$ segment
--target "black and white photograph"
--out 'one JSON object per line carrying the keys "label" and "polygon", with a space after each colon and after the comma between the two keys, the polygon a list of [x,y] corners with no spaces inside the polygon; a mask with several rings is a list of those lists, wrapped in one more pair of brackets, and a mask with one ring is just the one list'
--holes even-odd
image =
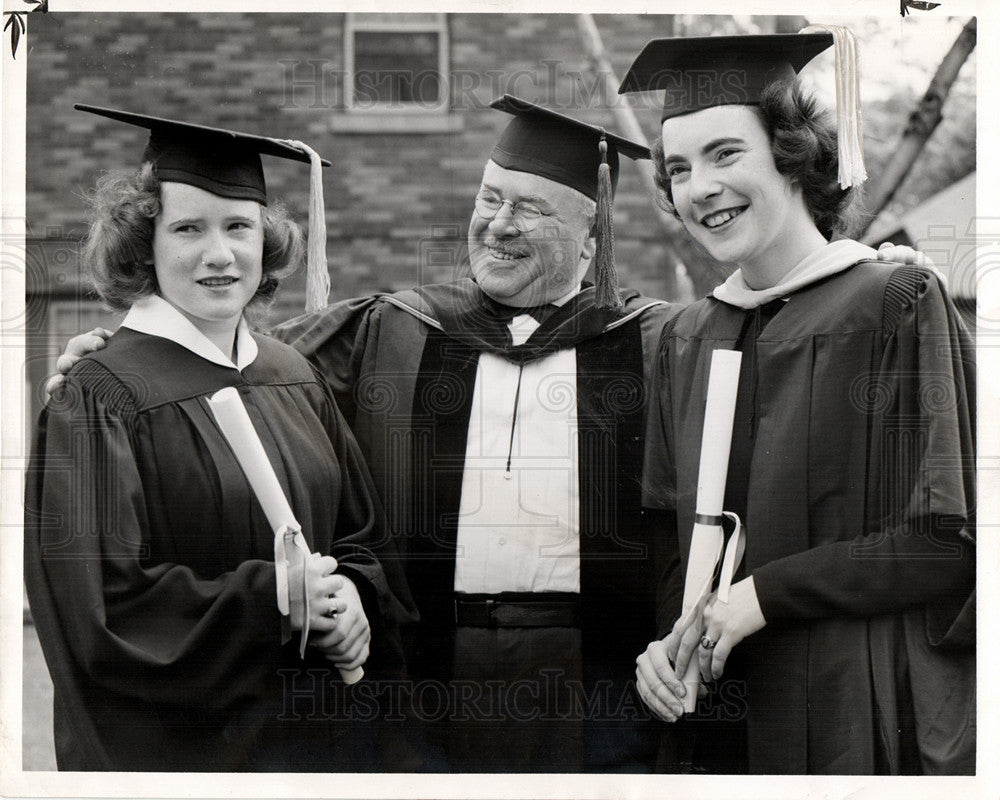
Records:
{"label": "black and white photograph", "polygon": [[995,466],[1000,457],[999,270],[997,56],[978,45],[1000,29],[1000,14],[982,2],[886,0],[597,6],[234,3],[154,4],[4,0],[2,36],[2,558],[0,562],[0,797],[689,798],[994,798],[1000,789],[993,632],[998,599]]}

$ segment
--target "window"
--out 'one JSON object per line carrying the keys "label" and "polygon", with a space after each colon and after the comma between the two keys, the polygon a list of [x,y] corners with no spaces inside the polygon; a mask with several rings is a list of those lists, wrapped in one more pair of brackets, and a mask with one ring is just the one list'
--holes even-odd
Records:
{"label": "window", "polygon": [[405,114],[439,114],[448,111],[448,38],[445,13],[348,13],[345,25],[345,106],[351,112]]}

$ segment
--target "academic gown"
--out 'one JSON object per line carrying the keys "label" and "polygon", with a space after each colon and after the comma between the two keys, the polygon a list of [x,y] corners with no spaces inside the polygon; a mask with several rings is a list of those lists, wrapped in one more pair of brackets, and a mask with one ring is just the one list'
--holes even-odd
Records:
{"label": "academic gown", "polygon": [[[480,353],[492,353],[517,364],[535,363],[571,348],[575,349],[579,487],[581,636],[582,683],[576,717],[588,717],[581,758],[568,765],[559,755],[558,730],[553,728],[552,753],[527,754],[511,769],[528,771],[643,770],[649,767],[648,714],[634,693],[634,659],[644,648],[652,628],[652,560],[640,510],[645,388],[660,330],[678,307],[628,292],[623,313],[596,310],[591,286],[548,315],[524,345],[513,346],[507,324],[512,317],[468,279],[362,301],[346,301],[283,326],[277,334],[311,358],[332,383],[372,470],[400,550],[405,552],[407,578],[422,618],[407,666],[420,685],[444,686],[454,704],[456,691],[476,692],[488,676],[503,679],[501,674],[477,674],[464,690],[454,688],[471,675],[453,664],[456,542],[471,409]],[[453,731],[473,760],[456,756],[453,747],[445,764],[428,761],[426,769],[464,771],[497,769],[498,736],[517,738],[544,709],[531,706],[530,687],[517,697],[524,726],[503,727],[491,724]],[[515,630],[511,637],[524,645],[538,634]],[[437,706],[424,720],[450,722]],[[450,717],[479,712],[451,705]]]}
{"label": "academic gown", "polygon": [[[311,648],[300,661],[297,633],[284,637],[276,599],[273,532],[206,404],[206,396],[224,387],[237,387],[311,550],[336,557],[341,572],[357,585],[372,629],[372,654],[365,669],[372,680],[401,661],[398,625],[409,618],[408,603],[374,489],[355,442],[324,384],[304,358],[285,345],[257,335],[258,356],[244,371],[210,362],[168,339],[122,328],[99,350],[77,363],[42,413],[35,434],[26,490],[25,579],[33,616],[54,684],[57,761],[61,770],[240,771],[323,771],[379,769],[372,761],[371,729],[349,713],[368,684],[345,688],[334,666]],[[376,555],[386,557],[388,579]]]}
{"label": "academic gown", "polygon": [[[687,307],[665,331],[654,386],[646,455],[645,505],[669,512],[671,546],[662,555],[658,631],[665,636],[678,616],[693,520],[706,391],[712,351],[737,348],[744,351],[725,507],[741,514],[747,533],[745,564],[737,578],[752,574],[766,626],[736,646],[722,680],[686,727],[696,732],[703,720],[745,725],[742,767],[754,773],[971,773],[974,769],[975,702],[974,603],[974,353],[969,337],[935,275],[929,270],[864,261],[763,307],[748,311],[710,297]],[[739,771],[740,746],[730,754],[716,770]]]}

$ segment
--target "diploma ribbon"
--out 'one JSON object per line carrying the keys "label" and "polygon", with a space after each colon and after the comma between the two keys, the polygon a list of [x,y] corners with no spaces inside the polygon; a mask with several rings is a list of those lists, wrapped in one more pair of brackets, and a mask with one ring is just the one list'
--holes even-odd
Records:
{"label": "diploma ribbon", "polygon": [[302,582],[303,624],[301,632],[299,649],[300,657],[304,658],[310,627],[310,604],[308,588],[308,576],[305,564],[312,554],[301,531],[285,525],[274,536],[276,580],[279,612],[284,616],[290,615],[290,588],[288,582],[288,551],[292,548],[298,549],[301,553],[303,561]]}
{"label": "diploma ribbon", "polygon": [[[699,539],[704,540],[711,536],[716,542],[714,555],[703,550],[699,555],[699,561],[704,564],[711,563],[711,569],[707,573],[702,583],[693,594],[698,600],[687,609],[679,624],[681,628],[689,627],[697,622],[712,592],[712,586],[718,576],[717,600],[728,604],[731,585],[744,555],[746,534],[738,515],[733,512],[724,512],[719,518],[729,517],[735,525],[734,531],[725,542],[721,524],[717,525],[717,533],[710,534],[703,532]],[[721,555],[722,561],[720,569],[718,564]]]}
{"label": "diploma ribbon", "polygon": [[718,600],[723,603],[728,603],[732,581],[744,555],[746,538],[745,530],[742,525],[739,516],[732,512],[723,512],[724,516],[728,517],[735,523],[735,528],[727,543],[721,566],[717,594]]}

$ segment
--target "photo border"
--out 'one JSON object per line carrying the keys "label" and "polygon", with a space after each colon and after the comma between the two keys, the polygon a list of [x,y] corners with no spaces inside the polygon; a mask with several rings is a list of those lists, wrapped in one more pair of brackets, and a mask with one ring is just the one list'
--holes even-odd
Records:
{"label": "photo border", "polygon": [[[238,797],[316,797],[563,798],[658,797],[794,798],[815,797],[995,798],[1000,781],[1000,761],[997,757],[1000,698],[991,668],[997,663],[996,632],[1000,547],[992,523],[979,526],[988,533],[978,543],[979,626],[978,775],[974,778],[793,777],[779,776],[599,776],[505,775],[502,782],[490,775],[369,775],[90,773],[23,772],[21,768],[22,598],[22,509],[25,430],[21,430],[25,401],[22,384],[25,339],[8,322],[24,317],[25,125],[26,76],[30,63],[32,17],[26,13],[27,28],[12,56],[7,30],[2,41],[3,122],[0,179],[3,200],[0,248],[0,319],[5,323],[0,349],[0,431],[3,447],[0,475],[0,723],[0,793],[4,796],[156,797],[171,796]],[[988,2],[944,2],[936,12],[979,18],[978,41],[992,46],[977,47],[978,171],[977,218],[1000,222],[1000,177],[994,143],[998,141],[1000,53],[991,43],[1000,40],[1000,9]],[[429,4],[392,2],[330,4],[301,0],[294,5],[224,0],[141,3],[51,0],[48,13],[134,11],[150,12],[265,11],[276,13],[370,11],[496,12],[498,7],[483,0]],[[1000,349],[989,337],[1000,332],[982,331],[988,338],[980,341],[978,419],[981,520],[1000,520],[996,475],[1000,465]],[[616,4],[615,13],[743,13],[747,6],[722,0]],[[836,22],[837,15],[899,15],[897,0],[826,0],[823,21]],[[754,14],[817,14],[813,3],[772,1],[753,4]],[[1000,291],[984,286],[978,299],[980,319],[1000,320]],[[504,13],[538,12],[537,3],[517,0],[505,4]],[[591,0],[571,11],[607,12]],[[4,12],[20,8],[23,0],[4,0]],[[544,10],[570,12],[570,3],[562,3]]]}

